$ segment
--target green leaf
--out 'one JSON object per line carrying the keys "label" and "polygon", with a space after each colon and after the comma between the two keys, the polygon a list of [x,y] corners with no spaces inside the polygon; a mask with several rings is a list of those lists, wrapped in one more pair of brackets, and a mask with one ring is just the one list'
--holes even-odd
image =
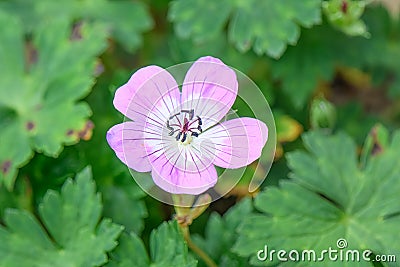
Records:
{"label": "green leaf", "polygon": [[[110,103],[112,103],[113,96],[109,90],[110,83],[109,79],[100,79],[97,82],[89,96],[85,98],[93,111],[93,115],[91,118],[95,126],[91,139],[73,146],[65,147],[62,153],[56,158],[47,157],[41,154],[36,155],[27,166],[20,169],[18,178],[14,187],[13,194],[17,194],[20,184],[26,180],[25,177],[29,177],[29,185],[32,187],[25,190],[28,192],[33,192],[34,202],[39,203],[49,188],[59,189],[65,181],[78,170],[82,169],[86,166],[92,166],[92,172],[103,198],[104,216],[110,218],[116,223],[123,225],[127,231],[133,231],[139,235],[144,227],[144,223],[143,219],[147,216],[147,211],[143,199],[146,195],[135,182],[130,173],[126,165],[121,164],[120,160],[116,157],[114,151],[108,146],[105,138],[107,130],[113,125],[121,122],[122,118]],[[0,202],[0,215],[2,207]]]}
{"label": "green leaf", "polygon": [[[379,122],[379,118],[377,114],[370,114],[365,112],[361,103],[355,101],[351,101],[345,105],[337,107],[337,124],[336,128],[344,131],[350,135],[354,140],[357,144],[361,146],[365,140],[366,135],[375,124]],[[361,121],[363,123],[354,123]]]}
{"label": "green leaf", "polygon": [[233,1],[228,0],[216,1],[209,1],[205,0],[201,1],[190,0],[188,1],[172,1],[168,16],[169,19],[175,23],[174,27],[177,35],[186,39],[192,36],[195,42],[200,42],[214,38],[219,35],[228,19],[234,5]]}
{"label": "green leaf", "polygon": [[120,242],[116,249],[111,253],[111,259],[107,267],[129,267],[133,266],[138,267],[145,267],[149,266],[154,267],[186,267],[197,266],[197,261],[188,254],[188,250],[182,234],[175,220],[174,222],[165,222],[151,233],[150,240],[150,253],[151,257],[149,257],[145,249],[142,241],[134,234],[123,234],[120,239]]}
{"label": "green leaf", "polygon": [[139,267],[146,266],[150,266],[150,263],[147,252],[143,243],[141,239],[137,235],[133,233],[128,234],[124,232],[120,237],[118,241],[119,243],[116,249],[111,253],[111,257],[110,261],[107,265],[107,267],[128,267],[135,266]]}
{"label": "green leaf", "polygon": [[18,168],[24,165],[33,156],[33,151],[42,152],[50,156],[58,156],[64,144],[76,143],[79,139],[79,131],[84,128],[87,118],[91,113],[89,106],[84,102],[77,101],[89,93],[92,86],[96,56],[102,52],[106,45],[103,27],[87,27],[82,24],[80,39],[71,39],[71,30],[66,20],[56,20],[51,23],[42,23],[34,33],[32,41],[24,42],[24,34],[21,22],[15,18],[0,12],[0,23],[3,29],[0,33],[0,62],[7,62],[0,65],[0,125],[3,129],[0,133],[0,183],[4,183],[8,188],[12,188]]}
{"label": "green leaf", "polygon": [[[238,237],[237,232],[237,228],[244,218],[251,214],[252,208],[251,199],[246,198],[228,210],[228,212],[222,217],[216,213],[212,213],[208,220],[205,230],[205,237],[203,238],[198,235],[194,235],[192,239],[201,248],[221,267],[233,267],[248,266],[248,262],[247,258],[243,258],[238,256],[231,251],[232,246]],[[198,262],[201,267],[200,263],[204,263],[201,261]]]}
{"label": "green leaf", "polygon": [[12,208],[31,210],[33,209],[32,192],[32,187],[28,179],[21,179],[17,181],[17,182],[13,191],[12,192],[8,191],[4,186],[0,187],[0,223],[3,223],[4,214],[7,209]]}
{"label": "green leaf", "polygon": [[[239,229],[240,236],[234,247],[235,252],[242,256],[251,256],[253,264],[259,265],[264,264],[268,265],[269,261],[261,262],[257,260],[256,253],[267,245],[269,250],[276,249],[295,250],[314,249],[318,256],[323,249],[337,249],[336,241],[342,238],[346,239],[348,244],[347,249],[355,249],[361,251],[368,249],[373,251],[375,255],[380,254],[400,256],[400,244],[396,238],[400,224],[400,203],[398,199],[400,192],[398,153],[400,146],[400,130],[394,133],[390,144],[384,152],[370,159],[364,169],[360,169],[357,154],[357,148],[353,141],[346,134],[339,134],[332,136],[326,136],[318,132],[311,132],[303,135],[304,143],[309,152],[301,151],[292,152],[288,156],[288,161],[291,169],[290,180],[281,183],[279,188],[273,187],[258,195],[255,201],[255,206],[259,212],[245,218],[243,223]],[[323,262],[312,263],[313,266],[345,266],[339,261],[330,261],[327,257]],[[372,263],[362,262],[346,262],[346,266],[373,266]],[[292,263],[287,266],[302,266],[302,262]],[[395,266],[390,264],[382,263],[386,266]]]}
{"label": "green leaf", "polygon": [[114,248],[117,244],[116,240],[122,230],[121,226],[114,224],[108,219],[101,219],[102,206],[100,196],[95,191],[95,184],[91,176],[91,168],[87,168],[77,175],[75,182],[68,180],[61,189],[61,193],[49,190],[39,207],[39,215],[40,223],[32,214],[22,210],[7,210],[5,217],[5,226],[0,226],[0,267],[22,267],[26,266],[39,267],[99,266],[107,261],[106,253]]}
{"label": "green leaf", "polygon": [[[244,54],[241,53],[233,47],[229,45],[228,41],[225,36],[219,35],[201,43],[197,43],[191,40],[184,40],[173,35],[169,40],[171,53],[174,60],[171,64],[179,62],[195,61],[200,57],[206,55],[206,54],[224,59],[225,63],[232,67],[239,69],[244,72],[248,72],[257,64],[258,69],[262,63],[266,63],[264,59],[259,59],[256,55],[248,53]],[[264,76],[262,81],[266,82]]]}
{"label": "green leaf", "polygon": [[129,174],[124,173],[125,175],[118,176],[115,180],[120,179],[126,180],[124,182],[113,185],[105,185],[101,190],[104,197],[104,214],[113,219],[116,223],[123,224],[128,231],[132,231],[139,235],[145,226],[143,219],[148,216],[147,210],[142,198],[146,195],[140,188]]}
{"label": "green leaf", "polygon": [[132,52],[139,47],[142,41],[141,34],[149,29],[154,25],[145,5],[142,2],[125,0],[121,1],[99,0],[65,0],[56,2],[43,0],[15,0],[4,3],[0,3],[0,8],[19,16],[24,23],[25,30],[29,32],[33,30],[40,24],[42,20],[54,17],[63,18],[68,21],[71,25],[78,20],[104,25],[108,29],[108,33],[114,38],[121,43],[123,47]]}
{"label": "green leaf", "polygon": [[226,0],[220,1],[204,0],[200,1],[192,0],[177,0],[172,3],[169,13],[169,18],[174,24],[175,30],[178,36],[182,38],[187,38],[191,37],[195,42],[202,42],[220,35],[226,23],[230,18],[228,33],[229,40],[242,52],[248,51],[252,47],[255,52],[260,55],[265,54],[278,59],[284,52],[288,43],[295,45],[300,35],[300,30],[299,25],[306,27],[310,27],[321,22],[321,0],[306,0],[302,1],[292,0],[283,0],[279,1],[269,0],[262,1],[252,0]]}

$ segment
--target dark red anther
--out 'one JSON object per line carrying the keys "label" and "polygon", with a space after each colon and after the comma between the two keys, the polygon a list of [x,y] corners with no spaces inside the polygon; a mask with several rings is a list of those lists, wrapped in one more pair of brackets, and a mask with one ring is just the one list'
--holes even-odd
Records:
{"label": "dark red anther", "polygon": [[185,132],[184,131],[183,136],[181,142],[184,143],[187,137],[187,133]]}
{"label": "dark red anther", "polygon": [[178,133],[176,137],[176,141],[179,141],[182,134],[182,132],[178,132]]}

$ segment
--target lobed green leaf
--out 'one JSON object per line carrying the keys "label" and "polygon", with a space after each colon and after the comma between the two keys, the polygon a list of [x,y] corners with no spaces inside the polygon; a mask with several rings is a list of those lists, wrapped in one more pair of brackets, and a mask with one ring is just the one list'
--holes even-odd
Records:
{"label": "lobed green leaf", "polygon": [[[243,267],[248,266],[248,259],[245,257],[239,257],[231,251],[232,246],[235,242],[238,236],[237,233],[237,228],[244,218],[250,215],[253,209],[251,199],[248,198],[241,201],[237,204],[229,209],[227,213],[222,217],[216,213],[212,213],[208,220],[205,230],[205,236],[204,238],[198,235],[193,235],[193,241],[200,247],[221,267]],[[199,265],[200,265],[202,262],[200,260]]]}
{"label": "lobed green leaf", "polygon": [[106,27],[108,35],[119,41],[122,46],[129,51],[133,52],[141,45],[142,39],[141,34],[149,29],[154,25],[146,6],[142,2],[125,0],[121,1],[99,0],[65,0],[56,2],[45,0],[14,0],[0,4],[0,9],[20,17],[24,24],[25,31],[29,32],[33,31],[40,25],[42,20],[55,17],[65,19],[71,25],[80,20],[85,22],[89,22],[97,26],[102,25]]}
{"label": "lobed green leaf", "polygon": [[120,239],[120,244],[111,254],[111,259],[107,267],[126,267],[130,266],[145,267],[149,266],[154,267],[186,267],[197,266],[197,261],[192,256],[188,254],[188,250],[182,234],[175,220],[169,223],[165,222],[156,229],[152,231],[150,238],[150,258],[142,242],[135,234],[123,234]]}
{"label": "lobed green leaf", "polygon": [[102,206],[100,196],[95,191],[95,185],[92,179],[90,168],[86,168],[76,176],[75,181],[67,180],[62,188],[61,193],[49,190],[39,207],[39,218],[23,210],[7,210],[4,220],[6,226],[0,226],[0,267],[44,267],[99,266],[107,262],[107,252],[113,249],[117,244],[116,240],[122,231],[122,227],[113,223],[108,219],[101,219]]}
{"label": "lobed green leaf", "polygon": [[71,35],[71,29],[67,21],[62,19],[57,19],[51,22],[43,21],[34,33],[32,41],[25,42],[22,23],[16,18],[0,11],[0,23],[3,29],[0,33],[0,61],[8,64],[0,64],[0,124],[4,130],[0,131],[0,183],[4,183],[11,190],[19,167],[23,166],[32,156],[34,151],[41,152],[47,155],[55,157],[61,152],[64,144],[76,143],[80,138],[79,132],[84,128],[88,117],[91,113],[89,106],[84,102],[78,100],[87,95],[92,87],[96,58],[106,47],[104,29],[100,27],[88,27],[82,25],[80,38],[74,39]]}
{"label": "lobed green leaf", "polygon": [[[350,137],[344,134],[339,134],[332,136],[326,136],[318,132],[311,132],[304,135],[303,139],[308,152],[300,151],[289,153],[288,160],[291,169],[290,180],[281,183],[279,188],[274,187],[268,189],[256,197],[255,206],[259,212],[247,217],[239,229],[239,237],[233,250],[242,256],[251,256],[251,262],[255,265],[271,265],[269,259],[264,262],[257,260],[256,253],[267,245],[270,250],[274,249],[297,250],[314,249],[319,256],[323,249],[338,249],[336,242],[342,238],[346,239],[348,246],[344,251],[353,249],[361,251],[369,249],[376,255],[394,255],[398,258],[400,254],[400,247],[395,237],[400,226],[400,205],[398,198],[400,191],[398,153],[400,146],[400,131],[394,133],[390,144],[383,152],[370,158],[365,168],[361,169],[358,162],[356,146]],[[312,266],[343,266],[343,261],[331,261],[326,257],[324,261],[318,262],[312,262]],[[362,260],[345,262],[346,266],[374,266]],[[303,262],[281,262],[282,266],[308,266]],[[383,263],[384,266],[392,266],[391,263]],[[278,263],[275,258],[274,263]]]}
{"label": "lobed green leaf", "polygon": [[264,1],[250,0],[226,0],[220,1],[204,0],[200,1],[192,0],[177,0],[172,3],[169,13],[169,18],[174,24],[175,30],[178,36],[182,38],[191,38],[197,42],[202,42],[220,35],[229,19],[228,34],[228,39],[242,52],[248,51],[251,47],[259,55],[265,54],[278,59],[285,51],[287,44],[295,45],[300,35],[300,29],[299,25],[305,27],[310,27],[321,22],[321,0],[306,0],[302,1],[292,0],[283,0],[279,1],[269,0]]}

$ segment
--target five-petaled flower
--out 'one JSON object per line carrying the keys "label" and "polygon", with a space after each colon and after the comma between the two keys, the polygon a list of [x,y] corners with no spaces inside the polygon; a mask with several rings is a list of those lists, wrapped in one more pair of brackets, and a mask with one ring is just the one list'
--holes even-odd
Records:
{"label": "five-petaled flower", "polygon": [[238,90],[238,84],[235,72],[220,60],[212,57],[202,57],[193,64],[187,73],[180,91],[176,81],[169,72],[157,66],[151,66],[145,67],[134,73],[128,82],[116,91],[114,101],[114,107],[131,120],[114,126],[107,132],[107,141],[118,157],[129,167],[139,172],[150,172],[156,185],[168,192],[175,194],[200,194],[216,184],[218,176],[214,165],[226,168],[237,168],[245,166],[259,158],[268,136],[268,128],[263,122],[252,118],[237,118],[230,120],[222,121],[232,106],[237,96]]}

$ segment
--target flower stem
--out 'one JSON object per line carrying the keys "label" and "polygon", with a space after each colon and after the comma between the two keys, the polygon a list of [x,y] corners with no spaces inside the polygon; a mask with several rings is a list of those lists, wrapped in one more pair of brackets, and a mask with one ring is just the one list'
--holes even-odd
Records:
{"label": "flower stem", "polygon": [[176,212],[176,219],[182,231],[185,240],[189,248],[201,258],[205,262],[208,267],[218,267],[216,263],[199,247],[193,242],[190,236],[189,226],[192,222],[195,219],[203,213],[209,205],[212,199],[210,195],[206,194],[199,196],[196,202],[193,207],[194,198],[195,199],[193,195],[187,195],[181,194],[179,195],[172,195],[172,199],[174,203],[174,207]]}
{"label": "flower stem", "polygon": [[188,226],[184,226],[180,224],[183,234],[189,248],[195,253],[205,262],[208,267],[218,267],[216,263],[200,248],[192,241],[190,235],[189,228]]}

